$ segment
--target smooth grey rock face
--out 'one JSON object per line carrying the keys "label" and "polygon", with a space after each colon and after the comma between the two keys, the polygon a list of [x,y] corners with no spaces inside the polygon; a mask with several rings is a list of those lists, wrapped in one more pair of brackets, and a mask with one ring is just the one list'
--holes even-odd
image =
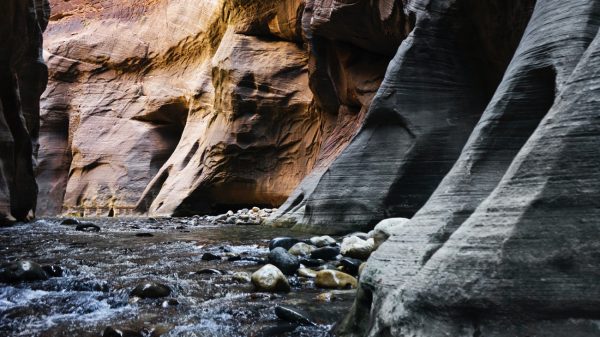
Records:
{"label": "smooth grey rock face", "polygon": [[523,1],[515,4],[492,0],[487,6],[474,1],[411,1],[406,3],[404,10],[406,16],[416,22],[416,26],[404,41],[388,67],[385,78],[373,101],[362,127],[345,150],[324,172],[315,172],[297,190],[300,195],[293,195],[275,216],[274,223],[293,225],[295,229],[321,233],[346,233],[358,230],[369,231],[382,219],[392,217],[412,217],[426,201],[455,162],[499,81],[516,47],[529,14],[527,7],[532,1]]}
{"label": "smooth grey rock face", "polygon": [[557,336],[597,336],[600,332],[596,323],[600,316],[597,309],[600,297],[598,252],[600,231],[597,220],[600,214],[600,156],[599,92],[600,76],[600,4],[596,1],[570,1],[568,6],[558,0],[539,0],[520,44],[501,82],[457,161],[427,202],[409,222],[397,230],[372,254],[363,273],[355,307],[340,329],[342,335],[367,336],[498,336],[532,335]]}

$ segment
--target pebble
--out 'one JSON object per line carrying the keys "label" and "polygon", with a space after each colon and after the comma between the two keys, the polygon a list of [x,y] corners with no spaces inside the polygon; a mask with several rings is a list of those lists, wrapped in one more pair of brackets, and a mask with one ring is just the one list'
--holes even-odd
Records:
{"label": "pebble", "polygon": [[45,265],[41,267],[46,273],[48,275],[52,277],[61,277],[63,274],[63,270],[60,266],[54,265]]}
{"label": "pebble", "polygon": [[220,271],[216,269],[212,269],[208,268],[206,269],[202,269],[195,273],[202,275],[223,275],[223,272]]}
{"label": "pebble", "polygon": [[261,291],[274,292],[289,292],[291,288],[285,276],[278,268],[271,264],[267,264],[252,274],[251,280],[257,290]]}
{"label": "pebble", "polygon": [[300,276],[310,278],[316,278],[316,276],[317,272],[313,270],[306,268],[300,268],[297,270],[297,274]]}
{"label": "pebble", "polygon": [[325,261],[321,259],[302,258],[301,257],[300,262],[301,264],[307,267],[317,267],[322,265],[325,264]]}
{"label": "pebble", "polygon": [[356,279],[350,275],[339,271],[331,270],[323,270],[316,273],[315,285],[318,287],[324,288],[341,289],[356,288],[358,283]]}
{"label": "pebble", "polygon": [[299,240],[294,238],[288,237],[279,237],[272,239],[269,243],[269,250],[272,250],[278,247],[281,247],[287,250],[288,250],[297,243],[300,242]]}
{"label": "pebble", "polygon": [[371,238],[367,240],[364,240],[356,236],[351,236],[343,239],[340,252],[344,256],[364,260],[368,259],[371,253],[374,249],[374,240]]}
{"label": "pebble", "polygon": [[110,327],[107,327],[103,332],[102,337],[143,337],[143,335],[139,332],[131,330],[125,329],[118,329]]}
{"label": "pebble", "polygon": [[151,233],[138,233],[134,235],[137,237],[151,237],[155,236]]}
{"label": "pebble", "polygon": [[66,219],[65,219],[59,224],[64,225],[77,225],[81,223],[77,220],[72,218],[68,218]]}
{"label": "pebble", "polygon": [[221,257],[215,254],[207,252],[202,255],[201,260],[206,261],[222,260],[221,259]]}
{"label": "pebble", "polygon": [[309,240],[311,244],[317,247],[323,247],[331,245],[336,243],[336,240],[329,236],[325,235],[326,236],[319,236],[313,237]]}
{"label": "pebble", "polygon": [[163,301],[161,305],[164,309],[165,308],[171,307],[179,305],[179,302],[175,299],[169,299],[164,301]]}
{"label": "pebble", "polygon": [[340,248],[336,247],[321,247],[323,248],[318,248],[312,251],[311,256],[312,259],[335,260],[337,256],[338,255],[340,254]]}
{"label": "pebble", "polygon": [[102,229],[100,227],[94,224],[90,223],[82,223],[78,225],[77,225],[75,229],[75,230],[79,231],[90,232],[98,232]]}
{"label": "pebble", "polygon": [[296,309],[291,308],[278,305],[275,308],[275,313],[277,317],[281,319],[292,323],[296,323],[302,325],[310,325],[315,326],[316,324],[314,323],[307,317],[308,315]]}
{"label": "pebble", "polygon": [[250,283],[251,281],[251,276],[249,273],[245,272],[236,272],[232,275],[232,279],[237,282],[242,283]]}
{"label": "pebble", "polygon": [[377,249],[382,243],[386,241],[393,232],[405,226],[410,220],[406,218],[388,218],[390,219],[385,219],[379,222],[372,231],[369,232],[369,237],[374,239],[374,249]]}
{"label": "pebble", "polygon": [[131,291],[130,296],[134,297],[133,296],[141,298],[159,298],[169,296],[171,293],[171,288],[163,284],[152,282],[145,282],[140,284],[139,284]]}
{"label": "pebble", "polygon": [[358,275],[359,273],[359,269],[362,263],[362,261],[360,260],[347,257],[343,257],[340,261],[341,266],[343,267],[344,271],[345,272],[351,275]]}
{"label": "pebble", "polygon": [[269,252],[268,256],[269,262],[281,270],[284,274],[289,275],[294,274],[300,265],[298,258],[290,253],[282,247],[278,247]]}
{"label": "pebble", "polygon": [[298,242],[288,250],[289,253],[296,256],[308,256],[317,248],[313,246],[303,242]]}

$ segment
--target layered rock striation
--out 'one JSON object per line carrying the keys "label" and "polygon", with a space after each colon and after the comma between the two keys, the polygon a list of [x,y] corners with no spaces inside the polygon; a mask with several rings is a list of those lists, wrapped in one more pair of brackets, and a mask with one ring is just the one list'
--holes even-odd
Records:
{"label": "layered rock striation", "polygon": [[596,2],[570,1],[568,10],[561,1],[538,0],[520,44],[501,82],[455,164],[426,203],[408,223],[395,227],[391,236],[371,257],[362,276],[358,298],[352,313],[343,324],[341,334],[361,336],[516,336],[527,335],[562,336],[566,335],[593,336],[600,334],[596,321],[600,316],[597,310],[598,246],[599,229],[597,225],[600,191],[598,147],[600,131],[598,127],[598,80],[600,8]]}
{"label": "layered rock striation", "polygon": [[[372,229],[379,220],[391,217],[411,217],[425,202],[454,163],[500,80],[517,45],[530,14],[531,1],[512,3],[493,1],[483,4],[471,1],[410,1],[401,6],[398,22],[388,26],[397,29],[396,40],[383,36],[384,41],[398,41],[406,37],[387,69],[385,78],[357,134],[330,166],[308,178],[300,185],[296,193],[281,208],[274,223],[314,232],[335,233]],[[353,6],[335,2],[338,6],[320,8],[316,13],[330,10],[332,18],[343,16]],[[315,16],[313,22],[321,23],[323,19]],[[400,2],[389,2],[395,9]],[[378,44],[375,36],[374,48],[385,43]],[[346,22],[352,22],[352,16],[347,16]],[[330,26],[337,27],[333,20]]]}
{"label": "layered rock striation", "polygon": [[39,99],[46,86],[47,78],[47,69],[42,58],[42,34],[47,25],[50,12],[49,3],[44,0],[7,0],[0,3],[0,202],[0,225],[18,221],[30,220],[34,217],[38,190],[34,174],[35,158],[38,147],[39,117]]}

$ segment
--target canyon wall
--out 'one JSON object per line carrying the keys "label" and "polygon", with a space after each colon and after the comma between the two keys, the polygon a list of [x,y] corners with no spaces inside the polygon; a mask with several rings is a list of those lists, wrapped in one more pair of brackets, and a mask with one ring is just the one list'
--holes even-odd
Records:
{"label": "canyon wall", "polygon": [[[311,171],[321,172],[329,166],[357,131],[382,80],[388,63],[406,32],[402,7],[383,1],[379,6],[367,1],[348,7],[347,14],[329,13],[320,1],[193,1],[189,0],[167,1],[52,0],[53,12],[46,39],[46,58],[50,68],[50,83],[42,101],[39,211],[47,216],[64,213],[89,216],[141,214],[175,216],[221,211],[248,205],[279,206]],[[370,30],[345,23],[349,17],[359,18]]]}
{"label": "canyon wall", "polygon": [[[359,131],[350,144],[328,168],[306,179],[282,207],[273,222],[277,225],[289,226],[306,231],[325,233],[345,233],[358,230],[370,230],[380,220],[391,217],[411,217],[425,202],[454,163],[500,80],[519,42],[534,1],[488,1],[484,3],[473,1],[406,1],[403,5],[403,25],[398,24],[387,26],[402,30],[406,38],[388,67],[385,78]],[[349,4],[335,1],[333,7],[327,2],[320,3],[322,11],[330,11],[332,18],[342,16],[359,3]],[[385,45],[386,37],[378,44],[379,34],[371,38],[375,46]],[[355,17],[349,14],[344,17],[344,22],[354,22]],[[313,18],[313,22],[323,22],[322,18]],[[363,26],[353,26],[358,30],[363,31]]]}
{"label": "canyon wall", "polygon": [[[410,220],[395,227],[392,236],[372,255],[362,276],[359,292],[352,313],[340,328],[340,334],[351,336],[566,336],[598,336],[598,281],[600,262],[598,256],[600,181],[598,148],[600,141],[598,90],[600,53],[600,4],[596,1],[570,1],[567,9],[561,0],[538,0],[521,42],[502,80],[457,161],[426,203]],[[436,3],[446,6],[448,1],[433,1],[418,15],[417,28],[423,17],[437,17],[437,21],[452,20],[451,11],[432,12]]]}
{"label": "canyon wall", "polygon": [[50,9],[48,2],[44,0],[5,0],[0,3],[0,203],[0,226],[17,221],[26,221],[34,218],[38,191],[34,174],[35,158],[38,146],[39,118],[39,98],[45,88],[47,80],[47,69],[42,58],[42,34],[47,25]]}

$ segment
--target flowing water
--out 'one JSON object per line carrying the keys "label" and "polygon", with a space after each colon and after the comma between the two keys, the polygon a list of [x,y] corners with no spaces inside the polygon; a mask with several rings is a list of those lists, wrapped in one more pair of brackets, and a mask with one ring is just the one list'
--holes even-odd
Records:
{"label": "flowing water", "polygon": [[[32,260],[40,264],[60,265],[64,271],[62,276],[34,282],[13,284],[0,284],[0,336],[100,336],[107,326],[138,331],[145,336],[328,336],[333,324],[341,319],[348,310],[354,295],[351,291],[337,292],[332,302],[319,302],[315,297],[325,290],[315,288],[311,279],[289,277],[293,292],[286,294],[255,293],[252,285],[234,281],[231,273],[241,271],[253,272],[259,268],[268,252],[267,244],[272,237],[294,234],[283,230],[254,226],[215,226],[199,223],[198,219],[97,219],[92,221],[103,229],[99,233],[77,232],[73,226],[61,225],[59,219],[47,219],[0,229],[0,262],[4,264],[20,260]],[[173,290],[169,298],[136,300],[129,295],[134,286],[145,281],[161,282]],[[278,319],[273,312],[276,304],[303,309],[317,325],[295,327]],[[200,258],[205,251],[220,255],[239,255],[244,260],[234,261],[204,261]],[[197,273],[206,268],[219,269],[223,275],[210,275]]]}

